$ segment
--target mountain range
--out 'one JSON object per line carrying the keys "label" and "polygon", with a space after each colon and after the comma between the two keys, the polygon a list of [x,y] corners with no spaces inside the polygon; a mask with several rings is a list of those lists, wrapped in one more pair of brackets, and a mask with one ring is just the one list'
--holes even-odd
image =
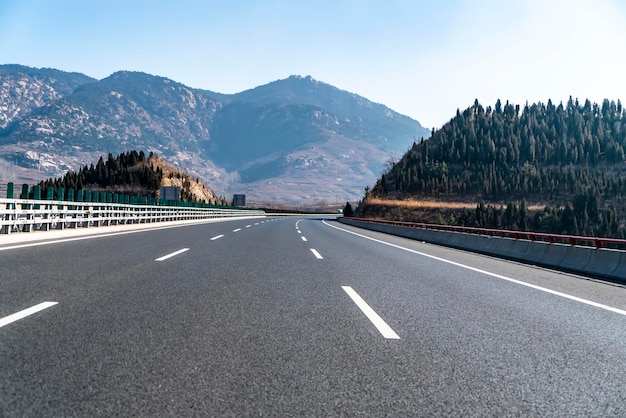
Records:
{"label": "mountain range", "polygon": [[151,151],[173,164],[200,178],[219,196],[245,192],[249,201],[276,202],[298,205],[318,201],[360,200],[364,188],[374,183],[388,161],[402,155],[417,140],[431,133],[418,122],[355,94],[344,91],[309,77],[293,76],[235,94],[224,94],[189,87],[169,79],[140,72],[121,71],[99,80],[77,73],[70,73],[52,69],[39,69],[16,65],[0,65],[0,177],[8,181],[36,181],[53,176],[59,176],[110,153],[117,154],[132,150]]}

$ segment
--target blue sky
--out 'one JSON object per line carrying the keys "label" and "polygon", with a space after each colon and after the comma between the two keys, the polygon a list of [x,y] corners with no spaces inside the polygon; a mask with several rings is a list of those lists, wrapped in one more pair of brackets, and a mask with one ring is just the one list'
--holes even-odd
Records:
{"label": "blue sky", "polygon": [[497,99],[520,104],[542,101],[566,102],[569,96],[600,102],[605,98],[626,102],[626,3],[622,0],[429,0],[332,0],[192,1],[128,0],[0,0],[0,64],[12,63],[80,72],[99,79],[119,70],[133,70],[166,77],[193,87],[232,94],[294,74],[306,75],[376,101],[420,121],[426,128],[439,127],[453,117],[457,108],[464,110],[477,99],[484,105],[493,105]]}

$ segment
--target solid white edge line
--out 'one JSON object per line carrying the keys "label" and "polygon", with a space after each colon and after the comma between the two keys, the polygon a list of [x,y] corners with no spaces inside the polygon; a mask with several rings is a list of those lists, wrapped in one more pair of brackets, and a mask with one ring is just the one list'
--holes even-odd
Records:
{"label": "solid white edge line", "polygon": [[189,250],[189,248],[184,248],[180,250],[179,250],[161,257],[160,257],[154,260],[156,261],[163,261],[170,258],[180,254]]}
{"label": "solid white edge line", "polygon": [[386,242],[331,225],[323,221],[324,224],[335,229],[386,245],[420,255],[446,263],[487,275],[496,278],[531,288],[554,295],[609,311],[626,316],[626,310],[619,309],[582,298],[553,290],[497,274],[435,256]]}
{"label": "solid white edge line", "polygon": [[219,239],[223,237],[224,237],[223,233],[222,235],[215,236],[209,239],[211,240],[211,241]]}
{"label": "solid white edge line", "polygon": [[57,302],[51,302],[47,301],[49,302],[44,302],[13,314],[0,319],[0,328],[41,311],[46,309],[59,303]]}
{"label": "solid white edge line", "polygon": [[401,339],[386,322],[363,300],[358,293],[349,286],[342,286],[342,288],[367,317],[383,336],[385,339]]}
{"label": "solid white edge line", "polygon": [[318,251],[312,248],[310,250],[314,255],[317,259],[323,259],[323,258]]}

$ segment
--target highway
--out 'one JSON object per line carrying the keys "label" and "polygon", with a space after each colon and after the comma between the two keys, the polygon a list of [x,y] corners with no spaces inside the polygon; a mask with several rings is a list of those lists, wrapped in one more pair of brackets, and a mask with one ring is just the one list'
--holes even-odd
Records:
{"label": "highway", "polygon": [[626,416],[626,287],[350,227],[331,219],[268,217],[162,228],[35,245],[2,246],[0,237],[0,416],[238,416]]}

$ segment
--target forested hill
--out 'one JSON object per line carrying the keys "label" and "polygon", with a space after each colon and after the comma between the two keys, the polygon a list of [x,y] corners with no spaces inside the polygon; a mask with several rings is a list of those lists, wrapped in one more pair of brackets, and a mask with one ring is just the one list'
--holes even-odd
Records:
{"label": "forested hill", "polygon": [[226,205],[226,200],[222,198],[216,198],[212,191],[205,187],[201,182],[169,164],[152,152],[147,157],[143,151],[138,152],[133,150],[114,157],[111,153],[106,160],[100,157],[96,164],[85,165],[76,172],[70,171],[60,178],[45,180],[39,183],[42,195],[46,197],[48,188],[52,188],[55,192],[60,188],[78,190],[86,190],[119,193],[125,193],[133,195],[158,198],[160,186],[176,186],[181,188],[181,200],[192,202]]}
{"label": "forested hill", "polygon": [[[376,197],[400,199],[424,199],[481,204],[473,214],[463,213],[464,223],[482,226],[543,230],[550,232],[612,235],[623,235],[626,212],[626,115],[621,103],[606,100],[600,105],[587,101],[582,105],[570,98],[567,104],[539,103],[522,107],[497,101],[494,108],[481,106],[478,102],[456,116],[428,139],[415,143],[407,153],[381,177],[366,197]],[[525,219],[513,215],[515,221],[507,222],[497,214],[496,205],[510,205],[509,212],[522,211]],[[526,210],[530,205],[549,206],[531,217]],[[482,213],[491,203],[494,207]],[[453,218],[459,222],[457,213]]]}

